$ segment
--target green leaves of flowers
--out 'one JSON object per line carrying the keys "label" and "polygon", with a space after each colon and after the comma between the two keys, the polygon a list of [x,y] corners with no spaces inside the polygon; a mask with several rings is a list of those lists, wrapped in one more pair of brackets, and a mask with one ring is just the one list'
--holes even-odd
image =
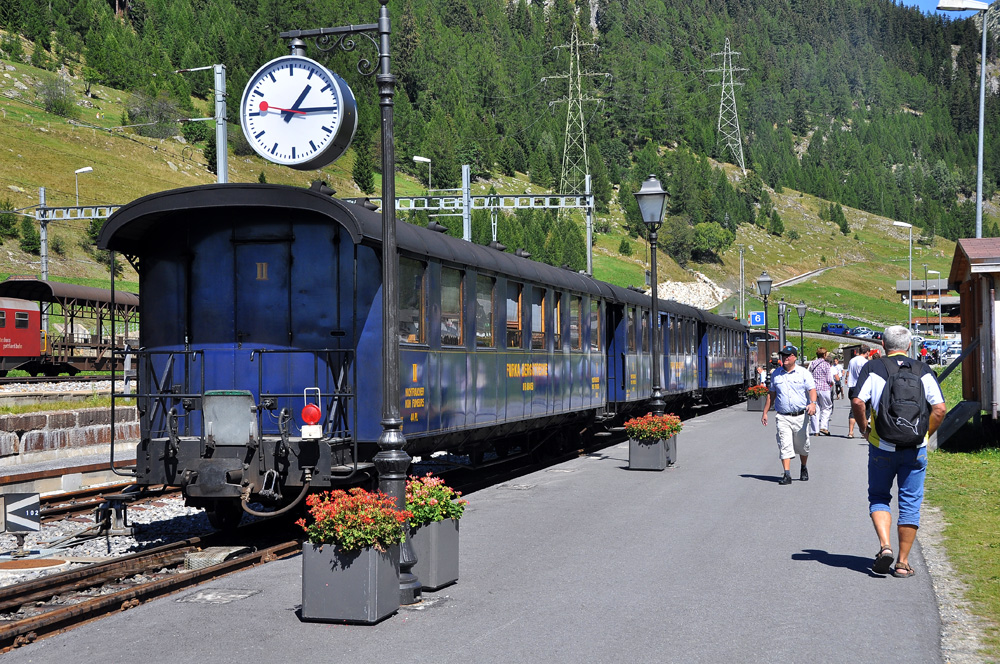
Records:
{"label": "green leaves of flowers", "polygon": [[306,499],[309,514],[314,522],[309,526],[304,518],[295,522],[306,531],[309,542],[316,544],[333,544],[345,551],[357,551],[370,547],[383,552],[389,545],[401,543],[404,539],[404,526],[411,515],[409,511],[396,509],[392,499],[382,493],[372,493],[360,488],[352,488],[347,491],[339,490],[308,495]]}
{"label": "green leaves of flowers", "polygon": [[671,414],[657,416],[650,413],[646,415],[626,421],[624,425],[630,439],[639,440],[658,440],[672,437],[682,430],[683,424],[678,416]]}
{"label": "green leaves of flowers", "polygon": [[406,509],[412,513],[411,526],[418,527],[430,523],[447,519],[461,519],[468,501],[460,498],[461,494],[445,484],[443,479],[430,473],[423,477],[410,476],[406,484]]}

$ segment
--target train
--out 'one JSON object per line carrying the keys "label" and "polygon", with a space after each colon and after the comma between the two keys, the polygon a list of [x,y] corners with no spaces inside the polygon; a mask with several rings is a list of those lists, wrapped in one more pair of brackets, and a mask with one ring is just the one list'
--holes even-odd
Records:
{"label": "train", "polygon": [[124,369],[123,359],[112,352],[113,347],[138,343],[129,337],[129,331],[137,327],[139,299],[136,294],[124,292],[116,293],[116,302],[112,304],[112,290],[37,279],[33,276],[13,276],[0,283],[0,378],[15,370],[25,371],[32,376],[74,375],[83,371],[108,371],[114,366],[119,371]]}
{"label": "train", "polygon": [[[372,474],[382,428],[382,234],[380,213],[309,187],[232,183],[195,186],[148,195],[118,209],[103,226],[97,246],[124,255],[138,271],[142,311],[138,347],[129,350],[137,368],[137,406],[141,422],[134,479],[139,486],[180,486],[189,505],[205,508],[213,525],[225,527],[261,509],[288,510],[308,491],[344,486]],[[417,458],[448,451],[475,466],[517,450],[538,453],[580,446],[593,436],[606,434],[633,414],[646,412],[652,387],[653,343],[661,349],[661,387],[669,413],[700,404],[730,404],[741,398],[752,371],[747,327],[741,322],[671,301],[659,301],[659,334],[653,339],[651,296],[493,248],[466,242],[415,224],[397,222],[399,402],[407,453]]]}

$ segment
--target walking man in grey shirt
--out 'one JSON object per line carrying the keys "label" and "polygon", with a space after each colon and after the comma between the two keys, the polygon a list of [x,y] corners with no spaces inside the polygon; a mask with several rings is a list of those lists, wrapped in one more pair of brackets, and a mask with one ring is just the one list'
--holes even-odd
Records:
{"label": "walking man in grey shirt", "polygon": [[811,373],[806,369],[796,365],[798,350],[794,345],[787,345],[780,350],[782,366],[773,372],[761,422],[767,427],[769,410],[773,402],[776,412],[776,436],[783,473],[778,485],[791,485],[790,460],[798,453],[801,462],[800,481],[808,481],[807,461],[809,452],[809,442],[808,421],[817,409],[817,395],[815,382]]}

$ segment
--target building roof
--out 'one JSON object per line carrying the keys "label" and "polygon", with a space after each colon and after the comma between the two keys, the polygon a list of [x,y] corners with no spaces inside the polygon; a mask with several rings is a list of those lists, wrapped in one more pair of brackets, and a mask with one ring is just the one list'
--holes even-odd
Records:
{"label": "building roof", "polygon": [[969,280],[972,273],[987,273],[1000,272],[1000,238],[967,238],[958,240],[948,280],[951,288],[957,290],[962,282]]}
{"label": "building roof", "polygon": [[896,293],[906,293],[910,291],[912,286],[912,291],[922,293],[929,290],[936,293],[939,289],[944,292],[949,290],[949,284],[947,279],[927,279],[926,281],[922,279],[915,279],[911,281],[905,280],[896,280]]}
{"label": "building roof", "polygon": [[[936,325],[940,322],[938,316],[912,316],[913,323],[925,325]],[[940,318],[941,324],[961,324],[961,316],[944,316]]]}

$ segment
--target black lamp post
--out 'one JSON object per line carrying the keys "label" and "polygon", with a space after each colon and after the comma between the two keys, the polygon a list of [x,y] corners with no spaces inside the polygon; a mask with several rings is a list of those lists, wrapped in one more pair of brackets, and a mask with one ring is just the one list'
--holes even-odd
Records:
{"label": "black lamp post", "polygon": [[654,175],[650,175],[643,183],[639,191],[634,194],[644,223],[648,229],[650,246],[652,286],[652,359],[653,363],[652,388],[650,407],[653,415],[662,415],[665,407],[660,384],[660,368],[658,332],[659,328],[657,259],[656,255],[658,231],[662,224],[667,192],[662,187],[661,183]]}
{"label": "black lamp post", "polygon": [[787,304],[782,297],[778,304],[779,322],[779,352],[786,344],[786,331],[787,321],[786,316],[787,308]]}
{"label": "black lamp post", "polygon": [[[349,37],[358,34],[366,36],[378,50],[378,66],[366,58],[360,58],[357,70],[366,77],[374,74],[379,91],[381,115],[382,196],[381,200],[382,222],[382,370],[382,432],[378,441],[380,450],[373,460],[379,476],[379,490],[394,500],[397,509],[405,509],[405,482],[411,458],[403,449],[406,443],[402,430],[400,407],[398,335],[398,262],[396,236],[394,166],[393,98],[396,79],[390,69],[390,18],[386,0],[378,0],[380,5],[378,23],[299,31],[282,32],[280,36],[287,39],[313,38],[319,50],[328,51],[338,48],[348,52],[356,49],[356,42]],[[406,605],[420,601],[421,583],[410,570],[416,561],[408,533],[400,549],[400,604]],[[368,33],[377,33],[378,41]]]}
{"label": "black lamp post", "polygon": [[807,310],[807,306],[802,299],[799,304],[795,305],[800,321],[800,353],[804,351],[804,345],[803,322]]}
{"label": "black lamp post", "polygon": [[[768,300],[773,280],[764,270],[757,280],[758,291],[763,299],[765,310],[765,362],[770,363],[769,337],[768,308]],[[766,382],[769,386],[770,376],[770,369],[766,373]]]}

